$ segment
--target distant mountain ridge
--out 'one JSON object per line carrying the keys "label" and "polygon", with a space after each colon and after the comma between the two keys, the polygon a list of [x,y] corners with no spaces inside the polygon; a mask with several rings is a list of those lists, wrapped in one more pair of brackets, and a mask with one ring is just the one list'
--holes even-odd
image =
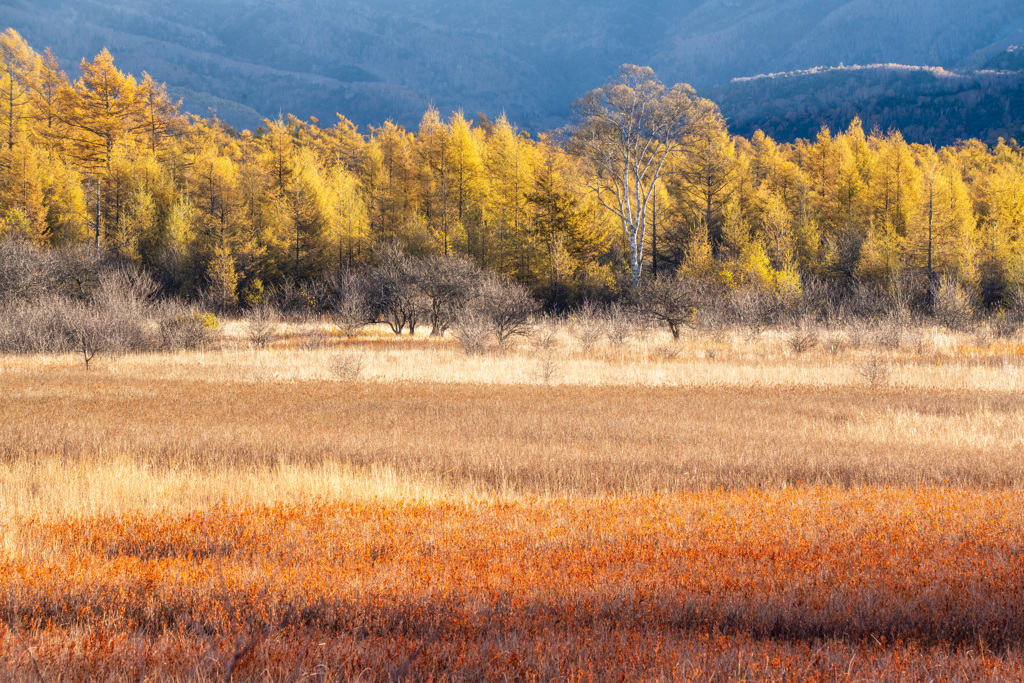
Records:
{"label": "distant mountain ridge", "polygon": [[879,65],[829,67],[735,79],[728,84],[706,90],[703,94],[718,102],[734,133],[748,136],[758,129],[779,140],[813,139],[823,124],[834,131],[845,129],[855,117],[860,117],[867,129],[899,129],[909,141],[942,145],[952,144],[961,139],[976,138],[993,145],[1000,139],[1024,141],[1024,71],[1002,70],[954,71],[943,68],[885,64]]}
{"label": "distant mountain ridge", "polygon": [[1024,41],[1024,4],[1017,0],[901,0],[521,0],[513,4],[481,0],[0,0],[0,24],[16,28],[38,50],[50,45],[72,73],[78,61],[108,46],[121,68],[136,73],[146,70],[181,94],[189,111],[206,115],[211,107],[235,127],[255,127],[261,118],[285,113],[331,121],[336,111],[361,124],[379,124],[388,118],[413,127],[431,102],[444,112],[462,108],[471,116],[480,110],[492,117],[503,112],[526,129],[545,130],[564,123],[572,99],[602,83],[623,62],[651,64],[665,82],[685,81],[712,92],[745,75],[810,69],[823,64],[895,62],[958,69],[1000,68],[992,60],[1016,60],[1022,54],[1005,50]]}
{"label": "distant mountain ridge", "polygon": [[1003,52],[990,59],[985,65],[986,69],[1020,71],[1024,70],[1024,44],[1017,46],[1012,46]]}

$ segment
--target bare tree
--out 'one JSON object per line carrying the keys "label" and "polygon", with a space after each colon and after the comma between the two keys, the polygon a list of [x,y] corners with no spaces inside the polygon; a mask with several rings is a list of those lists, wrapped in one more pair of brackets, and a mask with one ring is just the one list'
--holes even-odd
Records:
{"label": "bare tree", "polygon": [[666,170],[666,164],[673,155],[687,152],[720,116],[714,103],[697,97],[691,86],[682,84],[667,88],[658,80],[650,67],[623,65],[615,78],[599,89],[592,91],[574,103],[574,120],[570,149],[594,163],[595,171],[590,182],[602,204],[620,219],[629,248],[630,270],[634,285],[640,283],[646,229],[649,222],[647,214],[657,182]]}
{"label": "bare tree", "polygon": [[420,288],[418,263],[398,250],[388,248],[379,255],[379,263],[368,272],[368,291],[371,307],[376,317],[382,319],[396,335],[400,335],[405,327],[409,328],[410,334],[414,334],[418,322],[428,314],[428,306],[426,298]]}
{"label": "bare tree", "polygon": [[101,332],[102,327],[95,309],[77,303],[75,313],[69,323],[73,334],[75,347],[82,357],[86,371],[90,369],[90,365],[105,341]]}
{"label": "bare tree", "polygon": [[512,337],[527,335],[531,330],[530,322],[538,307],[537,302],[526,288],[508,279],[492,274],[480,284],[473,299],[463,310],[460,316],[486,325],[497,339],[500,348],[505,348]]}
{"label": "bare tree", "polygon": [[458,313],[472,297],[474,288],[483,278],[483,273],[477,265],[465,259],[440,256],[431,256],[418,263],[419,287],[428,302],[429,315],[432,327],[431,336],[440,336],[453,324]]}
{"label": "bare tree", "polygon": [[339,329],[345,337],[354,337],[362,327],[372,321],[373,315],[368,298],[369,284],[364,276],[360,273],[347,270],[335,274],[326,282],[330,294],[328,303],[332,318]]}
{"label": "bare tree", "polygon": [[642,313],[667,326],[675,340],[679,340],[682,326],[694,326],[700,297],[698,283],[690,280],[677,277],[662,277],[643,283],[637,294],[639,306]]}

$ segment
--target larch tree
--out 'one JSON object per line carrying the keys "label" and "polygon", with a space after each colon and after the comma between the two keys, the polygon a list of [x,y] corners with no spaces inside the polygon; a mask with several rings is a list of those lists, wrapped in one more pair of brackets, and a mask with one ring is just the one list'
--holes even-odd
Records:
{"label": "larch tree", "polygon": [[528,236],[524,227],[524,193],[532,178],[532,166],[529,151],[532,147],[524,138],[518,129],[509,122],[506,116],[502,115],[495,121],[486,138],[484,165],[486,173],[490,217],[495,227],[498,254],[494,269],[506,275],[525,274],[529,271]]}
{"label": "larch tree", "polygon": [[[708,229],[716,246],[721,240],[721,210],[729,198],[730,184],[737,165],[734,146],[721,116],[713,115],[709,119],[704,131],[691,143],[689,154],[683,155],[669,167],[668,182],[669,188],[676,200],[685,206],[686,213],[699,218]],[[652,199],[656,200],[657,194],[652,192]]]}
{"label": "larch tree", "polygon": [[918,162],[921,169],[922,187],[920,213],[920,237],[917,241],[918,250],[924,252],[926,261],[925,268],[929,280],[933,282],[937,279],[935,268],[936,214],[940,207],[939,189],[941,170],[938,156],[932,148],[926,148],[921,150]]}
{"label": "larch tree", "polygon": [[208,267],[208,273],[209,293],[214,304],[219,310],[228,310],[234,308],[238,302],[238,277],[235,267],[235,262],[228,243],[225,239],[221,238],[214,245],[213,254]]}
{"label": "larch tree", "polygon": [[331,225],[337,223],[329,190],[312,154],[305,150],[299,154],[295,161],[295,169],[292,179],[284,191],[292,225],[294,266],[292,276],[297,281],[320,276],[325,272],[335,253],[328,248],[327,235]]}
{"label": "larch tree", "polygon": [[272,121],[268,120],[264,121],[265,132],[259,138],[263,152],[263,161],[270,172],[278,192],[283,192],[293,173],[292,163],[295,152],[295,142],[284,121],[280,119]]}
{"label": "larch tree", "polygon": [[146,125],[144,110],[138,96],[138,87],[134,78],[119,71],[114,65],[113,56],[105,49],[91,62],[82,59],[82,77],[59,93],[57,117],[66,129],[66,142],[69,153],[88,176],[93,186],[89,192],[94,214],[94,245],[99,248],[104,227],[113,216],[114,228],[119,217],[122,197],[119,191],[112,199],[106,196],[116,154],[125,154],[137,141],[137,137]]}
{"label": "larch tree", "polygon": [[405,129],[388,120],[383,126],[372,131],[367,167],[368,187],[370,193],[371,227],[377,239],[383,243],[408,245],[405,232],[413,221],[415,211],[418,205],[418,194],[415,181],[417,175],[413,168],[415,156],[411,136]]}
{"label": "larch tree", "polygon": [[492,261],[493,241],[487,215],[482,211],[486,188],[482,171],[483,167],[481,141],[472,125],[461,112],[454,112],[449,119],[448,127],[452,154],[451,170],[453,195],[457,230],[466,235],[466,249],[479,265],[488,266]]}
{"label": "larch tree", "polygon": [[34,107],[39,137],[50,147],[62,147],[65,129],[60,120],[59,111],[61,93],[69,87],[68,79],[51,50],[47,48],[37,62],[36,87],[32,93]]}
{"label": "larch tree", "polygon": [[998,305],[1005,297],[1011,282],[1024,283],[1024,196],[1024,172],[1011,162],[994,163],[975,188],[979,191],[978,256],[981,294],[988,305]]}
{"label": "larch tree", "polygon": [[872,136],[869,144],[874,144],[879,161],[876,166],[876,172],[872,185],[874,222],[876,226],[889,226],[902,238],[906,237],[918,196],[920,175],[909,145],[900,133],[896,132],[882,137]]}
{"label": "larch tree", "polygon": [[171,135],[179,134],[184,127],[184,123],[179,112],[181,103],[172,101],[167,93],[166,86],[157,82],[147,73],[143,72],[143,81],[139,85],[137,96],[141,116],[143,117],[146,142],[151,153],[155,155],[162,149],[165,138]]}
{"label": "larch tree", "polygon": [[50,152],[47,157],[46,165],[48,172],[45,176],[43,189],[45,198],[47,230],[50,243],[56,246],[62,246],[82,243],[88,239],[89,219],[83,179],[76,169],[59,156]]}
{"label": "larch tree", "polygon": [[18,218],[18,233],[38,244],[44,243],[48,237],[47,207],[42,176],[43,166],[40,162],[40,151],[30,144],[24,143],[13,149],[4,148],[0,153],[0,160],[6,172],[0,175],[0,211],[4,216],[16,211]]}
{"label": "larch tree", "polygon": [[13,150],[19,142],[27,142],[27,134],[30,122],[34,115],[33,102],[33,94],[36,89],[37,64],[39,57],[16,31],[8,29],[0,35],[0,113],[0,123],[3,127],[3,141],[8,150]]}
{"label": "larch tree", "polygon": [[61,120],[69,129],[69,141],[73,154],[85,168],[100,172],[108,168],[117,143],[132,139],[146,128],[145,104],[139,97],[139,89],[134,77],[124,74],[115,67],[113,57],[105,48],[92,62],[82,61],[82,77],[62,92],[59,111]]}
{"label": "larch tree", "polygon": [[444,256],[449,256],[456,245],[462,241],[457,233],[457,220],[455,216],[454,185],[452,169],[452,146],[450,133],[447,127],[441,120],[438,110],[432,105],[425,114],[420,124],[417,137],[417,151],[424,168],[421,180],[425,202],[426,217]]}
{"label": "larch tree", "polygon": [[862,230],[868,219],[865,197],[872,180],[874,171],[874,160],[868,145],[860,118],[854,118],[847,130],[839,139],[839,156],[840,162],[837,195],[837,223],[833,229]]}
{"label": "larch tree", "polygon": [[547,286],[552,303],[558,310],[566,306],[566,280],[580,270],[588,260],[593,258],[603,245],[601,235],[596,234],[589,229],[585,210],[580,205],[580,198],[562,185],[556,164],[549,158],[548,163],[542,164],[538,172],[531,191],[525,194],[525,200],[530,211],[531,233],[543,250],[542,263],[546,264]]}
{"label": "larch tree", "polygon": [[857,119],[844,132],[823,132],[809,140],[782,144],[759,132],[747,139],[730,136],[717,110],[686,86],[664,87],[647,68],[626,66],[608,84],[577,101],[567,146],[519,133],[506,118],[473,122],[457,112],[444,122],[435,108],[428,110],[415,134],[393,123],[363,133],[343,116],[330,129],[289,115],[240,134],[217,119],[181,118],[164,87],[143,73],[138,81],[118,70],[106,50],[82,65],[82,77],[71,84],[50,50],[38,55],[12,30],[0,35],[0,220],[6,233],[61,247],[90,240],[155,272],[169,290],[187,295],[217,287],[222,305],[253,305],[267,286],[321,276],[337,265],[361,267],[390,245],[416,256],[471,256],[477,265],[497,269],[562,307],[583,296],[614,296],[625,273],[638,282],[646,270],[681,271],[724,287],[791,287],[796,272],[847,283],[858,276],[899,288],[908,273],[946,276],[976,290],[991,308],[1010,305],[1024,281],[1024,152],[1014,141],[987,145],[972,139],[944,149],[910,144],[897,133],[866,133]]}

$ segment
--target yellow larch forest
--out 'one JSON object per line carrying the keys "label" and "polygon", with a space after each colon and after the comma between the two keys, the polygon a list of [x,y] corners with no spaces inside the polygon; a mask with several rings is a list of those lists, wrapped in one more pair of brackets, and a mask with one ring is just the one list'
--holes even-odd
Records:
{"label": "yellow larch forest", "polygon": [[[555,135],[529,135],[507,120],[428,110],[415,132],[389,122],[363,133],[341,114],[332,126],[289,116],[240,133],[218,120],[182,115],[162,84],[121,73],[107,50],[82,65],[82,78],[70,82],[51,52],[36,53],[14,30],[0,36],[0,236],[20,236],[46,246],[93,244],[150,270],[168,293],[191,296],[203,290],[223,306],[255,305],[269,286],[317,279],[339,269],[371,262],[380,246],[397,245],[412,255],[460,255],[521,282],[555,307],[616,293],[628,260],[621,228],[594,193],[589,160],[570,154]],[[973,290],[984,304],[998,309],[1024,280],[1024,155],[1015,141],[990,147],[974,139],[943,149],[907,142],[898,131],[866,133],[857,119],[844,132],[821,131],[815,140],[782,145],[758,132],[750,139],[731,136],[716,109],[715,118],[669,165],[654,190],[644,253],[647,274],[685,273],[728,286],[797,291],[808,277],[868,280],[888,287],[907,276],[947,277]]]}

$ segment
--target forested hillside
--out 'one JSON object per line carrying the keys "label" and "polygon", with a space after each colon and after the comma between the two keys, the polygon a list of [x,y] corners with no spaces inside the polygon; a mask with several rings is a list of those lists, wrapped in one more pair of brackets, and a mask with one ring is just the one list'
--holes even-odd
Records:
{"label": "forested hillside", "polygon": [[[524,284],[555,305],[616,294],[627,271],[622,227],[601,204],[609,198],[594,191],[595,170],[586,157],[572,155],[557,140],[523,134],[508,119],[474,121],[428,109],[413,132],[391,123],[362,136],[347,119],[329,128],[289,117],[238,136],[217,121],[183,118],[160,84],[120,73],[107,51],[85,65],[83,78],[71,83],[50,53],[37,54],[12,30],[0,39],[4,75],[0,82],[0,234],[54,247],[90,244],[151,270],[167,291],[189,297],[204,292],[224,307],[255,304],[268,287],[313,282],[341,269],[373,263],[385,246],[416,255],[462,256]],[[899,132],[866,133],[858,121],[843,132],[821,131],[811,143],[779,144],[759,132],[750,138],[731,137],[717,113],[685,140],[656,187],[645,240],[645,273],[679,273],[722,288],[750,288],[782,296],[798,291],[809,278],[868,281],[889,287],[909,276],[945,277],[968,287],[988,304],[999,305],[1024,278],[1024,158],[1019,147],[971,142],[944,148],[908,144]]]}
{"label": "forested hillside", "polygon": [[1012,46],[989,60],[984,66],[985,69],[990,70],[1024,71],[1024,46]]}
{"label": "forested hillside", "polygon": [[316,116],[330,125],[338,111],[358,124],[379,124],[389,118],[411,128],[431,102],[443,111],[483,112],[494,119],[504,111],[527,130],[542,131],[562,125],[574,96],[597,86],[622,63],[650,64],[670,82],[689,82],[700,88],[751,75],[841,64],[898,63],[976,69],[1007,46],[1024,42],[1024,5],[1014,0],[916,0],[888,4],[867,0],[682,0],[674,3],[657,0],[525,0],[521,2],[382,0],[378,2],[307,0],[0,0],[0,24],[14,27],[35,45],[48,46],[74,71],[80,59],[108,47],[130,74],[145,70],[183,96],[187,110],[206,116],[211,105],[233,126],[255,128],[262,118],[290,112],[304,118]]}
{"label": "forested hillside", "polygon": [[860,117],[867,129],[899,129],[908,140],[947,146],[961,139],[977,138],[989,144],[996,144],[999,138],[1024,140],[1024,71],[953,72],[944,69],[893,65],[875,65],[866,67],[835,67],[738,79],[726,85],[707,89],[704,94],[719,103],[734,132],[745,135],[761,130],[778,139],[813,138],[821,127],[844,128],[855,118]]}

